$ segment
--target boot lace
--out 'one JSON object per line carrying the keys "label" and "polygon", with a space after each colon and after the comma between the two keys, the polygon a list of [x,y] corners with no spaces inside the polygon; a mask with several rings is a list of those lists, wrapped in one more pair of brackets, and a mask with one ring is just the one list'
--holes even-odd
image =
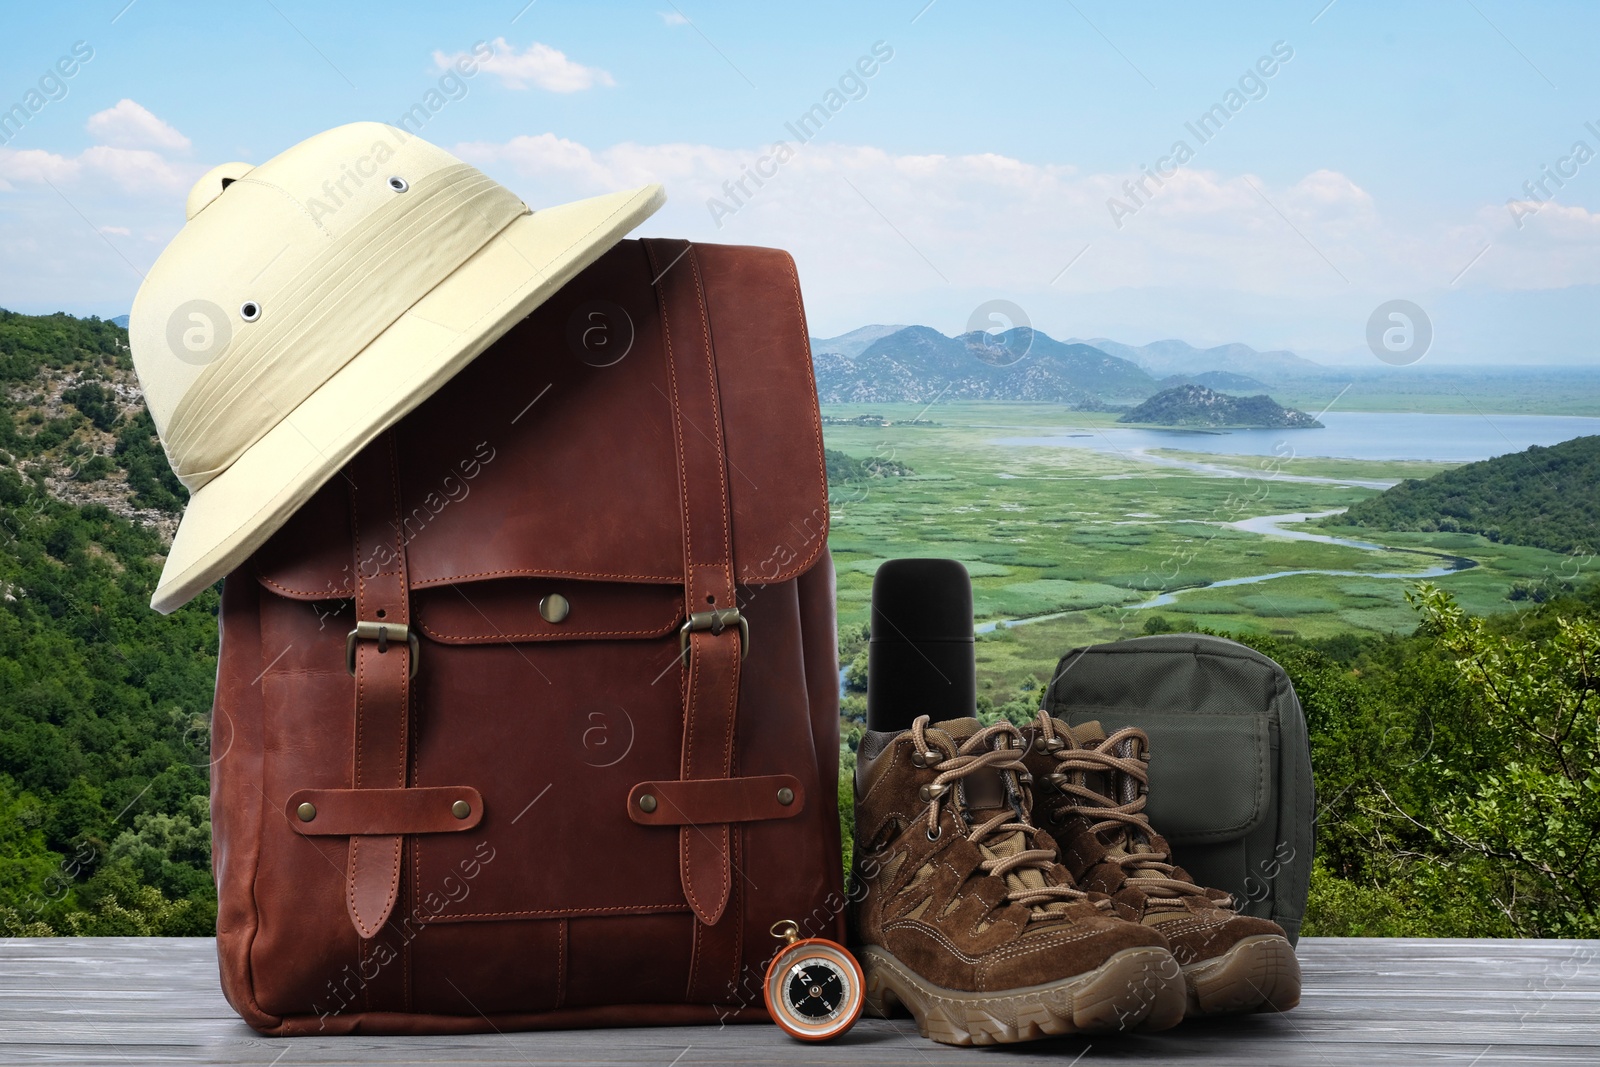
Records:
{"label": "boot lace", "polygon": [[[1120,850],[1106,858],[1120,866],[1146,894],[1175,900],[1186,895],[1209,897],[1206,889],[1177,877],[1168,852],[1154,848],[1155,835],[1145,811],[1148,787],[1148,736],[1138,728],[1124,727],[1095,744],[1085,746],[1056,728],[1054,717],[1041,710],[1038,720],[1040,742],[1057,760],[1058,772],[1050,778],[1062,796],[1049,802],[1053,819],[1077,814],[1091,820],[1090,831]],[[1118,782],[1130,783],[1133,788],[1117,790],[1129,798],[1123,804],[1086,786],[1086,773],[1103,773],[1116,791]]]}
{"label": "boot lace", "polygon": [[[927,765],[938,773],[928,788],[927,833],[931,840],[939,836],[941,807],[952,794],[952,783],[985,769],[1014,772],[1005,782],[1012,806],[968,830],[967,839],[986,857],[980,866],[984,873],[1001,878],[1007,886],[1006,901],[1029,907],[1031,920],[1054,916],[1068,903],[1090,900],[1087,894],[1069,885],[1054,884],[1055,853],[1048,849],[1026,848],[1006,840],[1011,834],[1019,835],[1014,841],[1027,842],[1036,831],[1026,818],[1028,803],[1014,783],[1027,781],[1023,756],[1026,750],[1019,730],[1007,721],[982,728],[957,746],[940,731],[928,734],[929,716],[923,715],[914,721],[911,731],[917,752],[946,757]],[[1034,872],[1034,877],[1026,877],[1023,872]]]}

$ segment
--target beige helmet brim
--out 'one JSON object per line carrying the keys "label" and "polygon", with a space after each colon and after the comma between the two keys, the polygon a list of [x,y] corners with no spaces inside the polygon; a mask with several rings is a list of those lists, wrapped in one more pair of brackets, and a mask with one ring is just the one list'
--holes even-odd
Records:
{"label": "beige helmet brim", "polygon": [[666,197],[658,184],[588,199],[520,216],[420,300],[223,471],[193,493],[178,527],[151,605],[168,614],[245,561],[360,450],[431,395],[463,367],[658,209]]}

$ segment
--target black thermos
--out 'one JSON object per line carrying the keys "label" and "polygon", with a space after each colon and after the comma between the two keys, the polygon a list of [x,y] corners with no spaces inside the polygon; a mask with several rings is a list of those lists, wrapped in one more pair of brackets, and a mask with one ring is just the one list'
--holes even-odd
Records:
{"label": "black thermos", "polygon": [[871,605],[866,728],[875,731],[899,732],[909,728],[916,716],[927,714],[935,722],[975,715],[976,703],[975,660],[971,582],[964,565],[951,559],[894,559],[882,563],[874,576]]}

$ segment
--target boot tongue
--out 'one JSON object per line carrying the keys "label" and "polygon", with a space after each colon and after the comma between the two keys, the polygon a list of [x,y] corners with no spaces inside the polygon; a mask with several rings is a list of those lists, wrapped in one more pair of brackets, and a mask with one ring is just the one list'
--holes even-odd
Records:
{"label": "boot tongue", "polygon": [[1073,726],[1066,727],[1067,731],[1081,747],[1093,747],[1106,739],[1107,735],[1099,721],[1095,720]]}
{"label": "boot tongue", "polygon": [[[984,822],[1002,810],[1012,811],[1007,785],[1001,771],[993,768],[984,768],[958,779],[954,784],[960,802],[970,821],[976,823]],[[985,727],[975,718],[962,718],[934,724],[934,728],[946,733],[958,749]]]}
{"label": "boot tongue", "polygon": [[939,730],[947,734],[958,746],[983,728],[982,723],[974,717],[965,717],[933,723],[931,728]]}
{"label": "boot tongue", "polygon": [[[1083,784],[1106,798],[1113,805],[1119,805],[1130,800],[1121,795],[1124,788],[1136,784],[1126,780],[1128,776],[1118,773],[1085,772]],[[1127,827],[1108,832],[1102,836],[1108,839],[1108,853],[1113,857],[1151,852],[1152,848],[1141,834],[1130,834]],[[1098,747],[1108,736],[1100,722],[1095,720],[1066,728],[1068,732],[1079,747]],[[1131,878],[1160,877],[1157,872],[1139,869],[1128,872]]]}
{"label": "boot tongue", "polygon": [[[1073,726],[1067,725],[1058,721],[1058,725],[1062,727],[1073,743],[1080,748],[1096,748],[1107,739],[1107,734],[1098,719]],[[1116,775],[1098,771],[1075,772],[1080,784],[1105,798],[1111,804],[1116,805]]]}
{"label": "boot tongue", "polygon": [[[968,823],[980,826],[1004,810],[1009,822],[1019,821],[1010,799],[1004,772],[991,768],[984,768],[960,779],[956,782],[958,799],[963,803]],[[976,845],[988,859],[1005,859],[1031,847],[1027,835],[1018,831],[990,834]],[[1025,865],[1007,872],[1004,878],[1009,889],[1020,891],[1041,888],[1046,885],[1043,870]],[[963,718],[934,724],[934,728],[944,731],[958,748],[984,727],[976,718]]]}

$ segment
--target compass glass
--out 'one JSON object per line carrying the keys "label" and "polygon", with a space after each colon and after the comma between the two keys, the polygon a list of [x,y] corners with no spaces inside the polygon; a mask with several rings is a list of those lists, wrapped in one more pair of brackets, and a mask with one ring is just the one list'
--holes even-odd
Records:
{"label": "compass glass", "polygon": [[790,967],[785,988],[785,1004],[794,1013],[810,1021],[819,1022],[833,1018],[845,1006],[847,980],[836,964],[827,959],[812,957]]}

